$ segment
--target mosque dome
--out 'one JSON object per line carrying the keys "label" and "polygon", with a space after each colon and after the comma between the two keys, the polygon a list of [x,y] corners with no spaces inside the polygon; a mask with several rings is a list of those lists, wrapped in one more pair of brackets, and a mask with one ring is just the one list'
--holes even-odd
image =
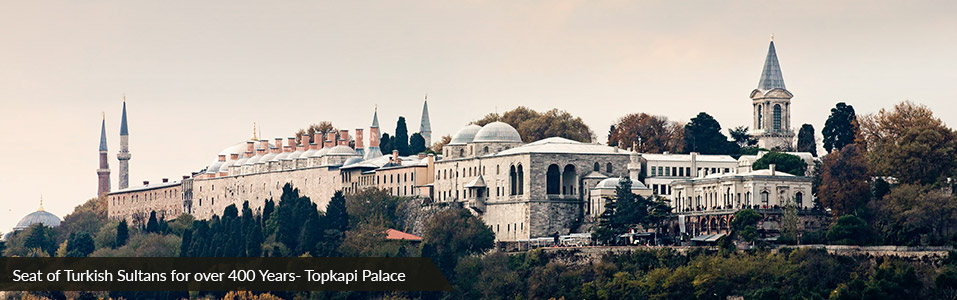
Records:
{"label": "mosque dome", "polygon": [[474,139],[476,135],[482,128],[480,125],[471,124],[470,125],[459,130],[452,138],[449,145],[464,145],[470,143]]}
{"label": "mosque dome", "polygon": [[497,122],[490,123],[482,127],[476,134],[472,142],[478,143],[479,142],[510,142],[521,143],[522,141],[521,137],[517,130],[507,123],[497,121]]}
{"label": "mosque dome", "polygon": [[226,148],[219,153],[219,155],[224,155],[228,157],[232,154],[239,154],[241,155],[246,152],[247,146],[245,141]]}
{"label": "mosque dome", "polygon": [[324,154],[327,155],[338,155],[342,156],[351,155],[358,155],[358,153],[353,149],[347,146],[343,145],[339,145],[328,149],[330,150]]}
{"label": "mosque dome", "polygon": [[49,227],[56,227],[60,225],[61,219],[55,215],[51,213],[44,211],[41,207],[41,209],[35,212],[29,214],[22,218],[17,224],[14,228],[14,230],[22,230],[26,229],[35,224],[42,224]]}

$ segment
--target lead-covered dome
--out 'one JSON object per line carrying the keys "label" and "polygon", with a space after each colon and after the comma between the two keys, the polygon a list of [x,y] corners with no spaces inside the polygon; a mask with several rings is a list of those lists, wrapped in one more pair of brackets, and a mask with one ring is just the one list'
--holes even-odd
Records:
{"label": "lead-covered dome", "polygon": [[472,142],[476,135],[482,128],[480,125],[471,124],[470,125],[461,129],[453,135],[449,145],[464,145]]}
{"label": "lead-covered dome", "polygon": [[490,123],[482,127],[476,134],[472,142],[476,143],[483,142],[510,142],[521,143],[522,141],[521,137],[517,130],[507,123],[497,121],[497,122]]}
{"label": "lead-covered dome", "polygon": [[22,218],[17,224],[14,228],[14,230],[22,230],[26,229],[35,224],[42,224],[49,227],[55,227],[59,226],[61,222],[60,218],[53,214],[45,211],[41,207],[41,209],[35,212],[29,214]]}
{"label": "lead-covered dome", "polygon": [[[600,181],[595,187],[595,189],[609,189],[613,190],[618,187],[622,178],[620,177],[612,177]],[[638,181],[632,181],[632,190],[639,189],[648,189],[642,182]]]}
{"label": "lead-covered dome", "polygon": [[327,155],[358,155],[358,153],[353,149],[347,146],[342,145],[338,145],[329,149],[330,150],[324,154]]}

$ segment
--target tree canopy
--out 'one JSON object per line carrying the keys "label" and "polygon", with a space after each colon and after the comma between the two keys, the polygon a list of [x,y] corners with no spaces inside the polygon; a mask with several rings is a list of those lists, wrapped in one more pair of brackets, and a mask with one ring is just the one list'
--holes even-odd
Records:
{"label": "tree canopy", "polygon": [[756,170],[769,169],[770,164],[775,164],[775,170],[798,176],[804,176],[807,169],[807,163],[798,156],[780,152],[768,152],[752,164],[752,169]]}
{"label": "tree canopy", "polygon": [[925,106],[906,101],[896,105],[892,110],[881,109],[877,114],[863,117],[861,124],[862,132],[868,148],[868,161],[877,175],[892,176],[906,183],[933,184],[954,175],[957,168],[957,133],[950,129]]}
{"label": "tree canopy", "polygon": [[814,130],[813,125],[809,124],[803,124],[799,131],[798,136],[797,147],[797,151],[802,152],[808,152],[817,157],[817,148]]}
{"label": "tree canopy", "polygon": [[501,115],[494,113],[488,114],[481,119],[477,120],[471,123],[483,126],[491,122],[500,121],[509,124],[518,131],[524,142],[531,142],[550,137],[563,137],[569,139],[587,143],[591,142],[595,135],[580,117],[576,117],[565,111],[554,109],[541,113],[523,106],[520,106]]}
{"label": "tree canopy", "polygon": [[840,150],[845,146],[854,143],[859,131],[859,124],[853,107],[843,102],[838,102],[831,112],[822,131],[823,141],[823,145],[826,151],[830,153],[833,150]]}
{"label": "tree canopy", "polygon": [[406,156],[412,154],[409,147],[409,136],[405,118],[402,116],[400,116],[397,121],[396,125],[395,134],[391,142],[393,150],[398,150],[400,156]]}
{"label": "tree canopy", "polygon": [[740,151],[736,143],[729,141],[727,137],[722,133],[720,124],[711,116],[705,112],[701,112],[695,117],[690,120],[692,121],[685,126],[685,151],[696,152],[703,154],[736,154]]}
{"label": "tree canopy", "polygon": [[820,183],[816,188],[818,200],[824,208],[830,208],[833,215],[837,216],[854,213],[868,201],[870,194],[869,171],[866,159],[857,146],[852,144],[825,156],[822,160],[818,173]]}
{"label": "tree canopy", "polygon": [[675,122],[669,121],[667,117],[661,116],[651,115],[644,113],[632,113],[619,118],[617,122],[611,127],[607,142],[608,146],[618,146],[624,148],[629,148],[636,146],[636,151],[644,153],[661,153],[666,152],[679,153],[683,151],[684,145],[683,134],[684,130],[684,126]]}

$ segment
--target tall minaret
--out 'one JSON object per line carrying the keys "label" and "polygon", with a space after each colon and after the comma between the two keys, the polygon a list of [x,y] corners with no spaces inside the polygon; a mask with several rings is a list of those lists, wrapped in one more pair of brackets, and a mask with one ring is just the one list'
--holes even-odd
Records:
{"label": "tall minaret", "polygon": [[110,184],[110,171],[108,163],[108,152],[105,125],[105,114],[104,112],[101,128],[101,133],[99,149],[99,168],[97,169],[98,181],[98,190],[97,195],[98,197],[110,192],[111,189]]}
{"label": "tall minaret", "polygon": [[772,35],[768,51],[760,79],[757,88],[752,91],[750,96],[752,100],[754,121],[752,133],[758,140],[758,146],[762,148],[788,150],[793,144],[794,134],[790,126],[790,102],[793,95],[786,89],[776,53]]}
{"label": "tall minaret", "polygon": [[425,141],[425,145],[427,148],[431,146],[431,132],[432,134],[429,115],[427,101],[427,94],[426,94],[422,113],[420,126],[419,133],[423,137]]}
{"label": "tall minaret", "polygon": [[369,144],[365,151],[364,156],[366,160],[382,156],[382,154],[379,148],[379,142],[380,136],[378,120],[377,115],[377,106],[374,112],[373,120],[370,129]]}
{"label": "tall minaret", "polygon": [[119,189],[126,189],[129,185],[129,161],[131,157],[128,144],[129,140],[127,121],[126,102],[125,96],[124,94],[120,134],[120,150],[117,156],[119,163]]}

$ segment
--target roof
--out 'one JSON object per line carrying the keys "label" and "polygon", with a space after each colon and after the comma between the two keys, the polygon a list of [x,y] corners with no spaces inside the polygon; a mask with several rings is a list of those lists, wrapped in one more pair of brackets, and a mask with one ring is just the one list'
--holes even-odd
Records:
{"label": "roof", "polygon": [[39,210],[31,213],[23,217],[17,224],[14,228],[14,230],[21,230],[26,229],[35,224],[42,224],[49,227],[55,227],[59,226],[61,222],[60,218],[53,214],[45,211],[42,208]]}
{"label": "roof", "polygon": [[[596,185],[594,189],[617,189],[621,179],[621,177],[615,177],[611,178],[608,178],[601,181]],[[632,181],[632,190],[644,190],[649,188],[639,181]]]}
{"label": "roof", "polygon": [[387,240],[399,240],[418,241],[422,241],[422,237],[421,237],[400,231],[393,229],[387,229],[386,232],[387,236],[386,237]]}
{"label": "roof", "polygon": [[487,187],[487,186],[484,179],[481,174],[479,176],[471,181],[464,186],[467,188],[482,188]]}
{"label": "roof", "polygon": [[370,146],[365,149],[363,154],[363,158],[366,160],[372,159],[383,156],[378,146]]}
{"label": "roof", "polygon": [[485,125],[476,133],[473,142],[510,142],[521,143],[522,141],[521,137],[517,130],[507,123],[497,121]]}
{"label": "roof", "polygon": [[339,145],[329,149],[324,155],[336,156],[337,155],[358,155],[355,150],[347,146],[343,145]]}
{"label": "roof", "polygon": [[773,39],[770,43],[769,48],[758,85],[758,89],[764,90],[779,89],[786,89],[779,63],[773,41]]}
{"label": "roof", "polygon": [[592,171],[581,178],[583,178],[587,179],[592,178],[597,178],[602,179],[607,178],[609,177],[597,171]]}
{"label": "roof", "polygon": [[423,105],[423,108],[419,132],[431,132],[431,128],[429,115],[427,101],[425,101]]}
{"label": "roof", "polygon": [[105,125],[105,117],[102,122],[101,129],[101,135],[100,140],[99,151],[108,151],[107,146],[106,134]]}
{"label": "roof", "polygon": [[697,242],[715,242],[722,237],[726,235],[724,234],[710,234],[708,235],[700,235],[692,238],[691,240]]}
{"label": "roof", "polygon": [[[658,154],[646,153],[641,156],[649,161],[684,161],[691,162],[691,154]],[[701,162],[719,162],[736,163],[737,161],[732,157],[728,155],[710,155],[696,154],[696,161]]]}
{"label": "roof", "polygon": [[123,105],[121,122],[120,135],[123,136],[128,135],[127,116],[126,108],[125,95]]}
{"label": "roof", "polygon": [[149,190],[168,187],[173,186],[181,185],[181,181],[170,181],[165,183],[161,182],[157,183],[152,183],[147,185],[133,186],[120,190],[109,193],[109,195],[138,191]]}
{"label": "roof", "polygon": [[616,148],[597,144],[588,144],[575,141],[560,137],[551,137],[527,144],[499,152],[494,155],[507,155],[529,153],[563,153],[586,154],[616,154],[627,155],[627,152],[618,152]]}
{"label": "roof", "polygon": [[476,134],[482,127],[478,125],[474,124],[470,124],[456,132],[453,136],[448,145],[464,145],[470,143],[474,140]]}
{"label": "roof", "polygon": [[375,111],[374,110],[374,115],[372,123],[370,127],[373,128],[377,128],[379,127],[377,115],[377,107]]}

